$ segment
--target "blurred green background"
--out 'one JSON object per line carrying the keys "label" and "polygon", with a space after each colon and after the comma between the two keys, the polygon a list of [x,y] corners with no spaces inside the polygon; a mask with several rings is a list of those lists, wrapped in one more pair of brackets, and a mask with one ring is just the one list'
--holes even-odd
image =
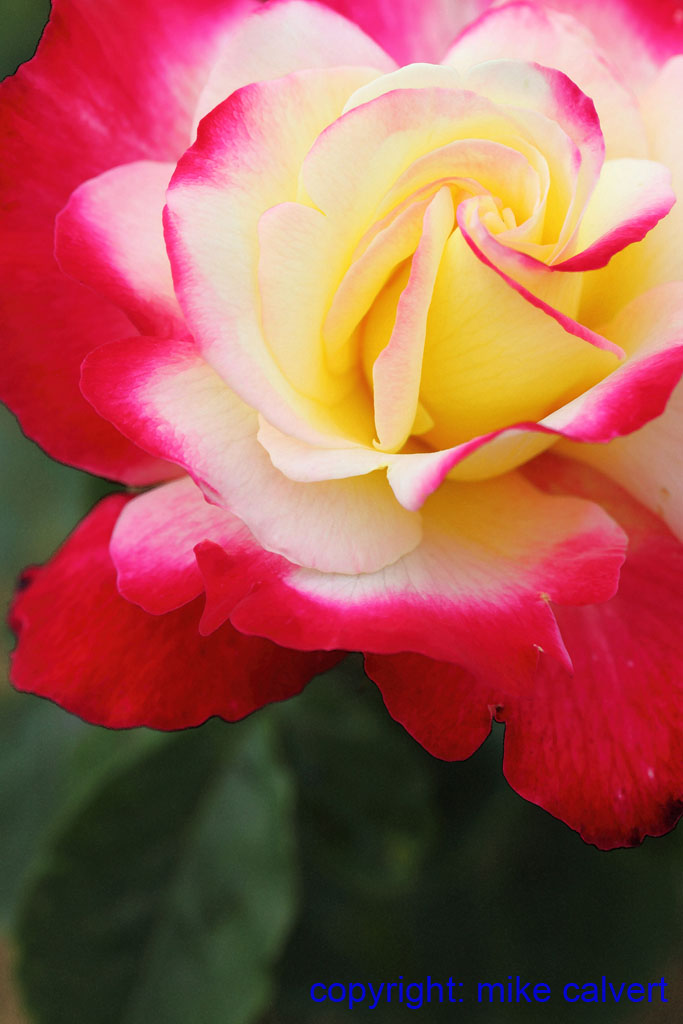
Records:
{"label": "blurred green background", "polygon": [[[448,980],[464,981],[465,1004],[424,1006],[416,1012],[428,1023],[442,1021],[676,1021],[683,1019],[683,829],[635,850],[600,854],[560,823],[510,792],[501,775],[502,728],[468,763],[449,765],[433,760],[390,719],[355,658],[311,685],[303,696],[232,727],[217,722],[171,737],[140,731],[116,734],[89,727],[42,700],[16,694],[0,683],[0,1024],[30,1021],[56,1024],[336,1024],[349,1018],[346,1005],[312,1004],[308,993],[312,983]],[[0,588],[5,606],[21,567],[45,560],[108,485],[46,459],[4,410],[0,416]],[[517,976],[558,989],[567,982],[668,980],[668,1005],[567,1005],[557,998],[547,1005],[487,1007],[474,1002],[475,983]],[[0,71],[5,75],[31,55],[49,7],[43,0],[0,0]],[[417,1011],[394,1003],[375,1008],[372,1020],[403,1020]],[[2,664],[7,662],[13,639],[4,629]]]}

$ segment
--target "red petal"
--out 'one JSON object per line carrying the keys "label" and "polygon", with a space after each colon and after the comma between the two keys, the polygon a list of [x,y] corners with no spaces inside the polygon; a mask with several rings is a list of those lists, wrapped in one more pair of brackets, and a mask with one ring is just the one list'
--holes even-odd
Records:
{"label": "red petal", "polygon": [[468,757],[488,734],[492,712],[506,727],[504,769],[509,783],[525,798],[538,804],[581,833],[584,839],[603,849],[635,845],[648,835],[659,836],[671,829],[683,812],[683,638],[679,627],[683,613],[683,547],[659,520],[596,471],[556,456],[542,456],[527,469],[536,484],[554,493],[571,494],[599,503],[629,534],[630,546],[617,595],[601,605],[555,607],[555,613],[575,669],[572,675],[549,656],[541,654],[537,676],[526,694],[510,694],[501,678],[474,679],[457,667],[415,655],[369,656],[366,662],[369,675],[379,684],[389,711],[430,752],[447,760]]}
{"label": "red petal", "polygon": [[430,753],[445,760],[461,760],[470,757],[490,734],[493,709],[487,703],[486,688],[461,667],[431,660],[421,655],[404,653],[395,656],[366,655],[365,664],[367,674],[379,685],[387,710]]}
{"label": "red petal", "polygon": [[439,63],[457,33],[487,5],[486,0],[423,0],[418,4],[413,0],[325,0],[325,4],[356,23],[382,46],[400,65],[415,62]]}
{"label": "red petal", "polygon": [[532,469],[536,483],[564,493],[568,492],[599,501],[629,534],[630,544],[617,595],[604,605],[557,609],[557,619],[574,664],[573,678],[542,657],[536,686],[528,701],[519,701],[504,708],[500,716],[507,724],[504,770],[509,782],[521,795],[541,805],[579,831],[585,839],[601,848],[636,845],[647,835],[662,835],[676,823],[683,810],[683,641],[680,626],[683,610],[683,548],[661,521],[596,472],[572,462],[545,457]]}
{"label": "red petal", "polygon": [[0,172],[0,272],[4,350],[2,397],[20,417],[24,430],[56,458],[135,485],[169,476],[163,465],[135,447],[95,413],[79,393],[79,367],[86,353],[100,343],[131,334],[130,325],[119,310],[63,276],[53,258],[54,218],[76,186],[111,167],[137,159],[176,160],[188,145],[195,104],[229,24],[254,5],[248,0],[171,0],[162,4],[152,0],[123,4],[110,0],[57,0],[36,57],[3,84],[0,94],[0,144],[4,152]]}
{"label": "red petal", "polygon": [[29,570],[11,612],[11,624],[20,637],[13,659],[12,682],[16,688],[46,697],[93,723],[117,729],[142,725],[165,730],[195,726],[215,714],[230,721],[239,719],[265,704],[299,693],[311,677],[334,664],[337,655],[305,654],[281,648],[268,641],[243,636],[226,624],[209,638],[199,636],[200,599],[164,616],[152,616],[120,597],[116,589],[115,572],[109,554],[110,535],[126,498],[118,495],[101,501],[45,567]]}

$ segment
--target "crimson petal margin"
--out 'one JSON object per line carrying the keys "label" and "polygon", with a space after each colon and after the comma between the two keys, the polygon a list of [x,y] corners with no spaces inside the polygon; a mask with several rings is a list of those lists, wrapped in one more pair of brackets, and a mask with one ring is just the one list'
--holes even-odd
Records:
{"label": "crimson petal margin", "polygon": [[78,391],[78,370],[95,337],[101,342],[130,334],[130,324],[114,307],[64,277],[53,259],[53,220],[76,186],[114,166],[138,159],[176,160],[189,144],[194,105],[230,25],[254,6],[252,0],[169,0],[161,6],[154,0],[140,0],[131,6],[111,0],[57,0],[35,58],[2,84],[0,95],[0,143],[4,155],[0,171],[0,271],[4,358],[2,397],[19,417],[25,432],[54,457],[87,470],[134,485],[169,477],[169,469],[142,452],[97,416]]}
{"label": "crimson petal margin", "polygon": [[572,678],[547,659],[541,659],[537,683],[529,701],[521,701],[500,716],[508,723],[504,771],[511,785],[523,796],[540,804],[579,831],[584,839],[602,848],[636,845],[647,835],[660,836],[671,829],[683,811],[683,645],[681,636],[683,549],[664,524],[621,490],[599,474],[573,461],[547,457],[530,466],[528,475],[541,487],[554,493],[570,493],[599,502],[629,534],[629,548],[616,597],[597,607],[558,609],[558,621],[575,665]]}
{"label": "crimson petal margin", "polygon": [[519,794],[549,811],[601,849],[637,845],[646,835],[659,836],[670,830],[683,812],[683,645],[679,626],[683,610],[680,581],[683,570],[683,547],[660,521],[598,472],[553,455],[544,455],[530,465],[529,474],[537,485],[554,493],[571,494],[599,502],[629,534],[629,547],[617,594],[604,604],[556,608],[557,619],[574,667],[571,673],[545,654],[540,656],[537,672],[526,693],[511,694],[501,679],[473,678],[463,668],[414,655],[366,656],[366,669],[382,691],[388,710],[431,754],[450,761],[468,757],[488,735],[493,717],[506,724],[504,770],[508,781]]}
{"label": "crimson petal margin", "polygon": [[167,730],[192,727],[215,715],[234,722],[264,705],[293,696],[315,675],[332,666],[339,656],[285,650],[267,641],[240,635],[227,623],[209,638],[198,634],[199,601],[163,616],[151,616],[118,595],[109,549],[110,533],[127,499],[119,494],[101,501],[45,566],[25,573],[9,619],[19,638],[13,658],[11,678],[14,687],[48,698],[90,722],[112,728],[143,726]]}
{"label": "crimson petal margin", "polygon": [[479,683],[477,678],[458,665],[435,661],[418,654],[404,652],[393,656],[365,654],[365,667],[367,674],[378,686],[389,713],[431,754],[444,760],[463,760],[469,758],[487,738],[491,730],[495,704],[495,686]]}
{"label": "crimson petal margin", "polygon": [[305,570],[259,548],[245,528],[234,535],[228,551],[209,541],[196,547],[198,563],[205,580],[207,602],[201,627],[208,634],[228,617],[240,632],[266,636],[284,645],[304,649],[339,649],[394,653],[406,649],[463,665],[467,669],[505,680],[515,691],[530,683],[541,648],[565,664],[567,659],[548,601],[580,603],[607,600],[616,590],[625,541],[622,531],[597,506],[589,502],[549,499],[516,475],[474,485],[445,484],[423,509],[424,537],[418,548],[381,572],[349,576]]}

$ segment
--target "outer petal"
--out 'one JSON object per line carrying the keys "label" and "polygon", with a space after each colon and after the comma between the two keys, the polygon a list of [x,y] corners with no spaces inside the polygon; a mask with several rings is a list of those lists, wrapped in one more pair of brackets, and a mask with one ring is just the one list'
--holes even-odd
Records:
{"label": "outer petal", "polygon": [[330,666],[330,657],[283,650],[268,642],[239,635],[227,624],[209,638],[200,636],[197,629],[199,610],[196,603],[164,616],[153,617],[120,597],[116,590],[115,575],[108,548],[111,530],[126,499],[117,495],[99,504],[46,566],[27,573],[12,612],[12,625],[20,637],[13,659],[12,680],[15,687],[47,697],[92,722],[116,729],[143,725],[163,730],[195,726],[215,714],[232,721],[243,717],[264,704],[297,694],[312,676]]}
{"label": "outer petal", "polygon": [[184,605],[203,592],[203,584],[194,553],[195,545],[208,539],[220,544],[227,544],[234,531],[233,518],[218,507],[207,502],[200,490],[188,476],[136,496],[123,508],[112,533],[110,553],[117,571],[117,587],[122,596],[154,614],[162,614]]}
{"label": "outer petal", "polygon": [[238,398],[198,354],[191,342],[139,337],[94,351],[83,364],[83,389],[99,410],[150,452],[163,453],[188,471],[211,499],[243,519],[263,546],[298,563],[327,571],[352,573],[375,570],[396,560],[419,543],[421,531],[420,516],[401,508],[380,473],[360,480],[325,481],[312,485],[296,484],[276,470],[257,439],[258,415]]}
{"label": "outer petal", "polygon": [[174,291],[170,265],[164,244],[162,219],[166,191],[175,165],[151,161],[141,161],[119,166],[85,183],[75,190],[56,222],[55,252],[62,270],[119,306],[141,332],[164,335],[187,332]]}
{"label": "outer petal", "polygon": [[683,548],[656,518],[595,472],[553,456],[545,456],[530,465],[534,480],[541,486],[599,501],[629,532],[629,549],[616,596],[602,605],[557,608],[556,615],[574,666],[572,675],[546,655],[541,655],[537,675],[525,693],[511,694],[501,679],[472,678],[462,668],[416,656],[366,657],[367,672],[379,685],[390,713],[433,754],[448,760],[467,758],[488,735],[492,716],[506,723],[504,770],[509,783],[525,798],[541,805],[582,834],[583,838],[604,849],[638,844],[645,835],[661,835],[675,825],[683,809],[683,647],[679,625],[683,609],[680,580],[683,569]]}
{"label": "outer petal", "polygon": [[199,100],[195,117],[196,123],[239,88],[257,82],[281,77],[294,71],[316,68],[360,65],[386,71],[395,67],[395,62],[355,24],[331,11],[329,7],[310,0],[285,0],[280,3],[263,5],[250,17],[241,22],[227,40]]}
{"label": "outer petal", "polygon": [[361,26],[373,38],[401,65],[416,61],[440,62],[450,42],[467,22],[477,15],[484,4],[479,0],[458,0],[457,4],[449,0],[424,0],[417,9],[414,0],[325,0],[327,4]]}
{"label": "outer petal", "polygon": [[528,700],[511,703],[499,715],[507,724],[505,771],[509,781],[523,796],[541,804],[601,848],[637,844],[646,835],[661,835],[673,826],[683,810],[683,646],[681,639],[683,548],[660,522],[606,480],[570,463],[557,472],[540,463],[534,476],[542,483],[559,488],[596,499],[620,520],[629,533],[629,552],[616,597],[602,606],[558,610],[558,618],[575,666],[573,678],[542,657],[537,682]]}
{"label": "outer petal", "polygon": [[66,281],[53,260],[53,219],[77,185],[113,166],[136,159],[176,159],[189,143],[194,104],[229,26],[252,6],[251,0],[173,0],[161,6],[153,0],[144,0],[132,6],[106,0],[93,4],[84,0],[60,0],[56,5],[36,57],[3,85],[0,103],[0,136],[4,158],[0,169],[2,318],[5,346],[2,396],[20,417],[27,434],[42,443],[52,455],[95,472],[136,483],[162,478],[166,471],[97,417],[78,391],[78,369],[95,336],[100,341],[128,335],[131,329],[120,313],[82,287]]}
{"label": "outer petal", "polygon": [[612,62],[636,91],[640,91],[655,75],[657,69],[671,56],[683,52],[683,21],[680,16],[679,0],[652,0],[647,5],[638,0],[607,0],[599,4],[591,0],[553,0],[553,6],[572,14],[589,28]]}
{"label": "outer petal", "polygon": [[444,485],[423,509],[424,536],[419,548],[380,572],[350,577],[304,570],[259,549],[246,531],[234,537],[227,552],[211,542],[197,547],[197,558],[206,582],[207,605],[201,628],[209,632],[228,617],[241,632],[265,635],[296,648],[357,649],[382,653],[413,651],[457,663],[488,678],[503,680],[516,691],[530,683],[540,647],[562,661],[565,657],[547,601],[577,602],[606,600],[614,592],[623,552],[623,534],[597,506],[583,502],[545,499],[518,476],[511,475],[476,485]]}
{"label": "outer petal", "polygon": [[140,450],[94,412],[81,395],[78,385],[80,364],[91,346],[131,334],[132,325],[120,310],[68,279],[59,271],[46,239],[29,238],[21,231],[4,235],[0,241],[0,318],[3,341],[3,368],[0,377],[0,398],[17,415],[26,435],[40,443],[51,456],[89,471],[137,486],[172,477],[173,468]]}
{"label": "outer petal", "polygon": [[389,713],[423,746],[433,755],[446,760],[463,760],[472,755],[490,733],[495,706],[490,701],[495,690],[495,683],[489,689],[461,667],[432,660],[416,654],[403,653],[396,655],[365,655],[365,666],[367,673],[378,685]]}

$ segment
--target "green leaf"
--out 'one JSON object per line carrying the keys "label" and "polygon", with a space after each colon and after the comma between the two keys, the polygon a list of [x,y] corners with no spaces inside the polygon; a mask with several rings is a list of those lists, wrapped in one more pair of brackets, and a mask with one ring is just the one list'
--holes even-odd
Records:
{"label": "green leaf", "polygon": [[398,898],[410,888],[434,834],[435,796],[431,771],[433,761],[387,713],[376,687],[365,677],[360,659],[350,657],[344,664],[312,683],[301,697],[273,709],[286,726],[282,734],[299,782],[299,818],[304,857],[312,870],[323,872],[328,880],[357,891],[360,898]]}
{"label": "green leaf", "polygon": [[270,969],[290,928],[294,905],[291,785],[275,754],[269,719],[263,714],[233,728],[217,722],[177,735],[152,734],[141,750],[131,748],[90,787],[59,828],[27,894],[18,922],[19,978],[37,1024],[149,1024],[149,1020],[173,1024],[247,1024],[263,1011],[270,999]]}
{"label": "green leaf", "polygon": [[[348,1002],[314,1004],[309,993],[313,983],[417,981],[455,979],[462,982],[465,1003],[449,1016],[447,1005],[424,1009],[424,1019],[458,1019],[497,1024],[517,1016],[511,1008],[479,1005],[473,1000],[478,980],[503,980],[515,974],[549,983],[558,996],[549,1010],[544,1004],[525,1006],[519,1019],[567,1024],[576,1018],[574,1007],[561,1001],[562,986],[571,980],[589,981],[604,974],[632,981],[669,975],[680,960],[681,911],[680,870],[682,830],[636,850],[604,854],[584,844],[576,834],[542,810],[522,800],[506,785],[501,768],[503,729],[497,726],[487,743],[465,763],[446,763],[430,757],[389,718],[375,690],[348,661],[341,670],[311,684],[301,698],[276,710],[288,722],[287,745],[300,777],[300,844],[304,863],[301,915],[280,966],[277,1024],[340,1024],[349,1017]],[[380,1002],[371,1014],[372,1020],[386,1024],[413,1017],[413,1013],[393,1000]],[[624,1019],[623,1006],[583,1006],[581,1020],[603,1024]],[[414,855],[402,862],[393,856],[398,836],[412,837]]]}
{"label": "green leaf", "polygon": [[288,757],[295,767],[298,786],[298,828],[303,886],[301,914],[279,969],[281,982],[277,1000],[278,1018],[287,1023],[336,1019],[332,1005],[322,1007],[310,1002],[310,984],[326,978],[386,977],[411,961],[406,951],[406,909],[410,907],[436,832],[433,761],[387,713],[378,690],[365,676],[359,659],[351,656],[342,666],[310,684],[301,697],[273,708],[282,723]]}
{"label": "green leaf", "polygon": [[41,564],[49,558],[78,521],[99,498],[112,489],[110,484],[47,458],[38,446],[23,436],[17,423],[6,408],[0,407],[0,437],[2,500],[0,520],[0,585],[8,601],[11,596],[17,574],[28,564]]}
{"label": "green leaf", "polygon": [[3,31],[0,35],[0,78],[13,73],[18,64],[29,59],[34,53],[41,31],[50,11],[49,0],[3,0],[2,17]]}
{"label": "green leaf", "polygon": [[69,760],[74,742],[84,728],[81,722],[46,701],[4,690],[0,697],[0,821],[2,825],[2,841],[0,845],[0,927],[7,928],[13,914],[19,893],[44,835],[66,798]]}

